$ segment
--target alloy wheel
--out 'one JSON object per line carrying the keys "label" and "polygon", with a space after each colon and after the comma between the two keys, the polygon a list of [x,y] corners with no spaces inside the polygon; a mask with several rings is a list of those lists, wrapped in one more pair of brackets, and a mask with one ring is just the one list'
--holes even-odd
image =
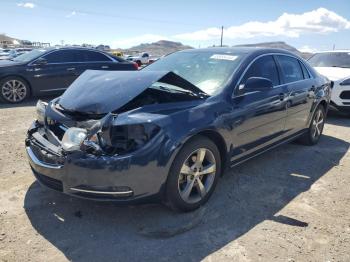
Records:
{"label": "alloy wheel", "polygon": [[2,85],[1,90],[3,98],[10,102],[14,103],[19,102],[25,99],[27,95],[27,88],[25,84],[21,81],[16,79],[17,80],[11,80],[7,81]]}
{"label": "alloy wheel", "polygon": [[209,149],[203,148],[199,148],[188,156],[181,168],[178,180],[178,188],[181,198],[187,203],[194,203],[198,202],[205,197],[210,190],[213,185],[215,179],[216,171],[216,161],[213,153]]}
{"label": "alloy wheel", "polygon": [[312,136],[315,140],[319,138],[322,132],[324,124],[324,116],[322,110],[319,109],[316,113],[312,123]]}

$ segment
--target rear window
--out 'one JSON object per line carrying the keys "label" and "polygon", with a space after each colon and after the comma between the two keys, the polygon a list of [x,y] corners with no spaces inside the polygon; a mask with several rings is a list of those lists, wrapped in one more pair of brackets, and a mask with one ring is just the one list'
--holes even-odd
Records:
{"label": "rear window", "polygon": [[96,62],[111,61],[107,56],[101,53],[92,51],[82,51],[80,52],[84,55],[85,61],[90,62]]}
{"label": "rear window", "polygon": [[350,51],[348,52],[336,52],[320,53],[316,54],[309,59],[308,62],[314,67],[333,67],[350,68]]}
{"label": "rear window", "polygon": [[304,79],[304,76],[299,61],[295,58],[287,56],[280,55],[276,56],[282,71],[282,75],[285,83],[289,83],[299,81]]}

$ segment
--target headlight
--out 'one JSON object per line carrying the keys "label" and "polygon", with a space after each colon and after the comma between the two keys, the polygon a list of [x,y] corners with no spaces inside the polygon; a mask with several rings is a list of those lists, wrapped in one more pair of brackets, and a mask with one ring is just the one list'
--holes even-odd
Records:
{"label": "headlight", "polygon": [[37,119],[40,124],[44,124],[45,120],[45,114],[46,108],[48,104],[47,103],[40,100],[39,99],[36,105],[36,107]]}
{"label": "headlight", "polygon": [[350,85],[350,78],[348,79],[347,79],[341,82],[340,85],[344,86],[345,85]]}
{"label": "headlight", "polygon": [[62,148],[66,151],[70,151],[79,150],[82,143],[87,136],[87,130],[80,128],[72,127],[68,129],[67,129],[63,137],[62,142]]}

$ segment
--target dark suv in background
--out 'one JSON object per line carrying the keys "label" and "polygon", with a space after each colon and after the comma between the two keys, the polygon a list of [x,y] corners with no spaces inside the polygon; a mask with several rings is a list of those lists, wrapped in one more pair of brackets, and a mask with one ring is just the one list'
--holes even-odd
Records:
{"label": "dark suv in background", "polygon": [[87,69],[96,70],[137,70],[137,64],[126,61],[118,57],[113,56],[107,53],[94,49],[66,47],[67,48],[36,49],[12,59],[8,60],[0,61],[0,99],[9,103],[19,103],[31,96],[49,95],[62,93],[75,79]]}

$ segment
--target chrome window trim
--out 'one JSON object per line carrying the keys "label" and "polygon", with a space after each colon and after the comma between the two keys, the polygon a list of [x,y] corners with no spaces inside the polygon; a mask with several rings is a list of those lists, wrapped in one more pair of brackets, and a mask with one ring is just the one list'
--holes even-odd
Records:
{"label": "chrome window trim", "polygon": [[[233,91],[232,97],[238,97],[234,95],[234,94],[236,90],[239,86],[243,78],[249,69],[255,61],[262,57],[267,56],[275,56],[279,55],[291,57],[298,60],[300,62],[304,65],[310,76],[310,78],[287,83],[284,83],[279,85],[273,86],[273,88],[277,88],[282,86],[284,85],[293,84],[298,82],[307,80],[312,79],[314,79],[314,76],[313,76],[308,68],[303,61],[299,58],[295,56],[287,54],[281,53],[264,53],[266,54],[262,54],[256,57],[250,62],[241,75]],[[277,63],[276,66],[278,67]],[[241,96],[243,95],[238,95]]]}
{"label": "chrome window trim", "polygon": [[45,92],[60,91],[68,89],[66,88],[57,88],[55,89],[41,90],[38,92]]}
{"label": "chrome window trim", "polygon": [[101,54],[107,57],[111,61],[95,61],[77,62],[70,62],[52,63],[47,63],[47,65],[51,65],[70,64],[80,64],[91,63],[95,63],[114,62],[120,62],[115,59],[107,54],[104,53],[98,50],[89,50],[75,49],[71,49],[67,48],[65,49],[57,49],[51,50],[46,53],[43,54],[31,62],[30,62],[26,65],[30,66],[34,66],[32,65],[39,59],[54,52],[61,51],[71,50],[78,51],[87,51],[96,52]]}

